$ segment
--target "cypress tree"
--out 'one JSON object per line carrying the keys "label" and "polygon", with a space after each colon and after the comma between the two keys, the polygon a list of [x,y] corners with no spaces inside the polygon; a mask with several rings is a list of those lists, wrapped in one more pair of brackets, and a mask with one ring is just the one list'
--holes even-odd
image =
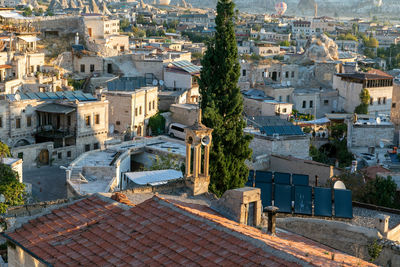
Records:
{"label": "cypress tree", "polygon": [[207,45],[207,50],[202,61],[202,68],[200,76],[199,85],[201,97],[201,107],[203,111],[203,123],[208,127],[214,129],[213,134],[213,141],[210,153],[210,190],[220,196],[227,190],[234,188],[242,187],[247,179],[249,170],[245,164],[245,159],[250,159],[252,152],[249,146],[251,139],[250,135],[244,134],[243,130],[246,124],[242,116],[243,108],[243,99],[237,84],[240,76],[240,65],[238,59],[238,53],[234,28],[234,3],[230,0],[219,0],[217,4],[216,29],[215,35]]}

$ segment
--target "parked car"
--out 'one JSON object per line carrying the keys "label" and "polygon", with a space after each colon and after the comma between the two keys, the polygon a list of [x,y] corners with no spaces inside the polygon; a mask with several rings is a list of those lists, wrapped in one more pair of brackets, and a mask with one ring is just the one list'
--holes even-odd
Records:
{"label": "parked car", "polygon": [[171,123],[169,126],[168,131],[168,135],[173,138],[185,139],[186,134],[184,129],[188,126],[182,124],[176,123]]}

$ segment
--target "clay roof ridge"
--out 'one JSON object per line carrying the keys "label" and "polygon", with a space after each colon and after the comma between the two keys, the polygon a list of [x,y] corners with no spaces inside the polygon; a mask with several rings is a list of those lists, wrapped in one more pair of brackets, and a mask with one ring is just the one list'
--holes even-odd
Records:
{"label": "clay roof ridge", "polygon": [[[281,250],[274,249],[261,240],[255,238],[251,236],[245,234],[234,229],[230,228],[215,220],[210,219],[203,216],[198,212],[196,213],[193,209],[184,207],[184,206],[172,202],[167,199],[155,195],[150,199],[146,201],[155,201],[161,205],[168,207],[177,212],[192,219],[194,219],[213,227],[217,230],[221,231],[237,238],[241,240],[249,243],[256,247],[261,249],[267,253],[275,256],[286,261],[290,261],[294,264],[298,264],[302,266],[314,266],[307,262]],[[245,227],[245,226],[235,222],[239,227]],[[253,230],[259,230],[255,228]]]}

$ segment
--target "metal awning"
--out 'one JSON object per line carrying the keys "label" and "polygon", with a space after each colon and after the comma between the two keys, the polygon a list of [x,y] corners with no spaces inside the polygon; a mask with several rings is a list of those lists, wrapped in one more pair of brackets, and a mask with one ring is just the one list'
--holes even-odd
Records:
{"label": "metal awning", "polygon": [[18,36],[18,38],[24,40],[26,42],[33,42],[41,40],[35,36]]}
{"label": "metal awning", "polygon": [[74,109],[76,108],[69,106],[62,105],[60,104],[51,103],[49,104],[45,104],[36,108],[36,111],[41,112],[59,114],[68,114],[76,110]]}

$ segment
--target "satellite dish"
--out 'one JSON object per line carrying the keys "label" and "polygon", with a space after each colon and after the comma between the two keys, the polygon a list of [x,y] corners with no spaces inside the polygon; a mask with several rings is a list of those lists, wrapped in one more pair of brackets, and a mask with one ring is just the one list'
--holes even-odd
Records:
{"label": "satellite dish", "polygon": [[159,81],[160,86],[163,86],[164,85],[164,81],[162,80]]}
{"label": "satellite dish", "polygon": [[381,141],[379,143],[380,148],[384,148],[384,143],[385,142]]}
{"label": "satellite dish", "polygon": [[345,184],[341,181],[336,181],[334,185],[334,189],[340,189],[344,190],[346,189]]}
{"label": "satellite dish", "polygon": [[376,120],[376,124],[381,124],[381,120],[380,117],[377,117]]}
{"label": "satellite dish", "polygon": [[201,143],[202,145],[206,146],[210,144],[210,137],[208,136],[204,136],[203,138],[202,136]]}
{"label": "satellite dish", "polygon": [[109,131],[112,135],[114,132],[115,128],[113,124],[110,124],[109,127]]}
{"label": "satellite dish", "polygon": [[156,86],[158,85],[158,82],[155,78],[152,83],[155,87]]}
{"label": "satellite dish", "polygon": [[0,194],[0,202],[3,203],[5,202],[5,196],[2,194]]}
{"label": "satellite dish", "polygon": [[291,82],[289,81],[287,81],[287,86],[291,86]]}

